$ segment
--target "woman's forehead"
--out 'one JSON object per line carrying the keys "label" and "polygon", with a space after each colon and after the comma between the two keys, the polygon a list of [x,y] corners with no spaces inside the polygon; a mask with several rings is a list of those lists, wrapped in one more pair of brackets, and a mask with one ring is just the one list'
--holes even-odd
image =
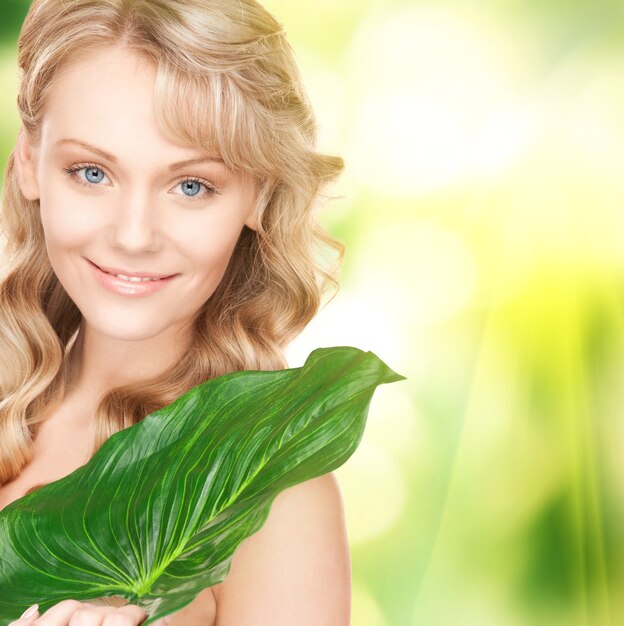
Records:
{"label": "woman's forehead", "polygon": [[115,88],[110,92],[112,97],[123,98],[128,85],[128,79],[143,87],[153,85],[156,73],[156,64],[148,56],[126,46],[116,45],[106,47],[99,45],[77,50],[65,57],[60,66],[56,69],[49,88],[50,94],[72,99],[76,95],[87,95],[86,91],[97,91],[96,86],[104,81]]}
{"label": "woman's forehead", "polygon": [[[53,80],[47,99],[43,117],[42,132],[56,148],[60,142],[66,145],[79,145],[81,141],[98,147],[105,152],[109,145],[111,154],[140,148],[157,153],[167,149],[171,154],[171,161],[205,157],[207,152],[198,144],[167,136],[166,130],[159,125],[155,109],[154,89],[157,66],[149,59],[128,48],[113,47],[108,49],[97,49],[72,57]],[[211,149],[210,155],[218,159],[218,153]],[[73,138],[78,141],[62,141]]]}
{"label": "woman's forehead", "polygon": [[140,139],[140,145],[157,152],[162,149],[181,150],[170,161],[187,159],[208,154],[222,159],[229,170],[246,172],[259,179],[274,175],[264,157],[267,151],[262,149],[260,136],[265,134],[259,126],[252,108],[248,106],[232,76],[226,72],[192,72],[163,60],[156,60],[149,51],[117,43],[105,47],[100,44],[72,52],[62,64],[53,78],[45,100],[42,132],[52,132],[56,141],[62,137],[77,137],[103,147],[109,144],[109,137]]}
{"label": "woman's forehead", "polygon": [[149,142],[157,133],[153,102],[154,69],[137,55],[131,55],[117,48],[112,48],[74,57],[53,80],[48,94],[43,117],[43,132],[55,141],[62,136],[91,138],[95,144],[102,145],[125,136],[135,139],[141,137],[144,142]]}

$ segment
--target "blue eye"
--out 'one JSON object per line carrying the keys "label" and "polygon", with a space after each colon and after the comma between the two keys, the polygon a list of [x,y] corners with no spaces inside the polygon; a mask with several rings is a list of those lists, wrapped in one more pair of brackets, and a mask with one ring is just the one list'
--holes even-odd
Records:
{"label": "blue eye", "polygon": [[183,191],[185,195],[194,196],[198,194],[201,190],[201,186],[199,182],[195,180],[186,180],[181,183]]}
{"label": "blue eye", "polygon": [[[99,186],[108,177],[102,168],[93,163],[84,163],[63,169],[76,183],[87,187],[92,186]],[[182,189],[182,193],[188,200],[206,200],[211,197],[220,193],[210,182],[194,177],[191,177],[180,180],[175,187]],[[203,187],[205,192],[200,193]],[[181,195],[176,192],[175,195]]]}
{"label": "blue eye", "polygon": [[[185,197],[191,200],[197,200],[206,199],[219,193],[213,185],[199,178],[187,178],[178,182],[177,186],[182,189],[182,192]],[[201,193],[202,186],[205,189],[204,193]]]}
{"label": "blue eye", "polygon": [[[105,172],[99,167],[93,164],[82,164],[67,168],[63,170],[71,177],[79,183],[85,185],[97,185],[103,181],[106,177]],[[84,175],[80,174],[84,171]]]}
{"label": "blue eye", "polygon": [[85,177],[88,182],[93,183],[99,183],[103,179],[104,175],[103,171],[98,168],[92,167],[87,167],[89,168],[84,168],[85,172]]}

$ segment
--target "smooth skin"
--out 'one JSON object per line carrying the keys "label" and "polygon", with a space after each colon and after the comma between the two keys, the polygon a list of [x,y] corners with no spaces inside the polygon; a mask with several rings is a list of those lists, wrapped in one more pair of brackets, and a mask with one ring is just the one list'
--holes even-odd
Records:
{"label": "smooth skin", "polygon": [[[188,347],[187,329],[198,310],[219,284],[242,228],[256,228],[254,181],[243,174],[232,172],[221,162],[193,148],[177,145],[160,133],[153,112],[154,69],[149,60],[126,48],[114,47],[87,52],[71,61],[54,81],[46,108],[40,143],[36,145],[20,129],[15,153],[18,178],[23,195],[40,203],[46,246],[54,271],[84,317],[72,355],[72,376],[68,388],[68,402],[91,408],[110,387],[143,380],[166,370]],[[278,494],[262,529],[242,542],[233,556],[228,578],[198,596],[195,613],[184,610],[157,622],[158,626],[348,626],[350,619],[351,568],[341,492],[334,474],[328,473],[290,488]],[[106,607],[69,600],[13,623],[18,625],[73,626],[133,626],[145,620],[145,611],[136,606]],[[108,291],[95,280],[90,262],[116,268],[178,276],[162,290],[138,299]],[[199,162],[169,170],[174,163],[204,158]],[[83,430],[91,414],[85,411],[77,417]],[[73,425],[58,420],[58,432]],[[53,432],[55,424],[45,424]]]}

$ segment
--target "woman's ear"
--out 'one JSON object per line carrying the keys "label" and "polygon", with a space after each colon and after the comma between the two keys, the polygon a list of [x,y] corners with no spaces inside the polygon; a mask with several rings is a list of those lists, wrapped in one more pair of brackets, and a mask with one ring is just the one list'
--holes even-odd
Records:
{"label": "woman's ear", "polygon": [[19,186],[24,197],[29,200],[38,200],[40,196],[37,175],[37,164],[36,151],[33,147],[27,134],[22,125],[19,130],[14,153],[14,162]]}
{"label": "woman's ear", "polygon": [[249,214],[247,220],[245,221],[245,225],[252,230],[257,231],[259,227],[259,222],[260,222],[258,206],[254,206],[254,207]]}

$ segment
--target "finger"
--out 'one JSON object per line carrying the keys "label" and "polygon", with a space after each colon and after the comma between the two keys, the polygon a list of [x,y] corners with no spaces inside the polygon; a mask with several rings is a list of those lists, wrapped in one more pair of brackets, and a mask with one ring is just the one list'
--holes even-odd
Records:
{"label": "finger", "polygon": [[115,612],[115,608],[111,607],[94,605],[85,603],[82,608],[79,609],[73,613],[69,621],[68,626],[101,626],[107,614]]}
{"label": "finger", "polygon": [[[46,611],[43,616],[33,622],[33,626],[67,626],[71,623],[88,625],[94,624],[100,626],[104,613],[114,609],[105,607],[99,608],[91,604],[81,602],[74,600],[66,600],[57,604]],[[75,618],[75,614],[78,614]]]}
{"label": "finger", "polygon": [[[88,607],[83,605],[83,607],[75,611],[71,616],[67,625],[68,626],[101,626],[104,616],[98,607]],[[57,626],[65,626],[65,621],[64,623]]]}
{"label": "finger", "polygon": [[65,600],[55,605],[46,611],[43,616],[36,620],[37,626],[49,626],[67,623],[71,614],[81,606],[81,603],[75,600]]}
{"label": "finger", "polygon": [[9,626],[26,626],[32,624],[40,615],[38,609],[38,605],[33,605],[26,610],[19,619],[14,621],[9,624]]}
{"label": "finger", "polygon": [[128,605],[116,609],[111,613],[107,614],[102,622],[102,626],[120,626],[124,625],[129,626],[135,626],[142,623],[147,617],[146,611],[142,608],[135,605],[128,604]]}

